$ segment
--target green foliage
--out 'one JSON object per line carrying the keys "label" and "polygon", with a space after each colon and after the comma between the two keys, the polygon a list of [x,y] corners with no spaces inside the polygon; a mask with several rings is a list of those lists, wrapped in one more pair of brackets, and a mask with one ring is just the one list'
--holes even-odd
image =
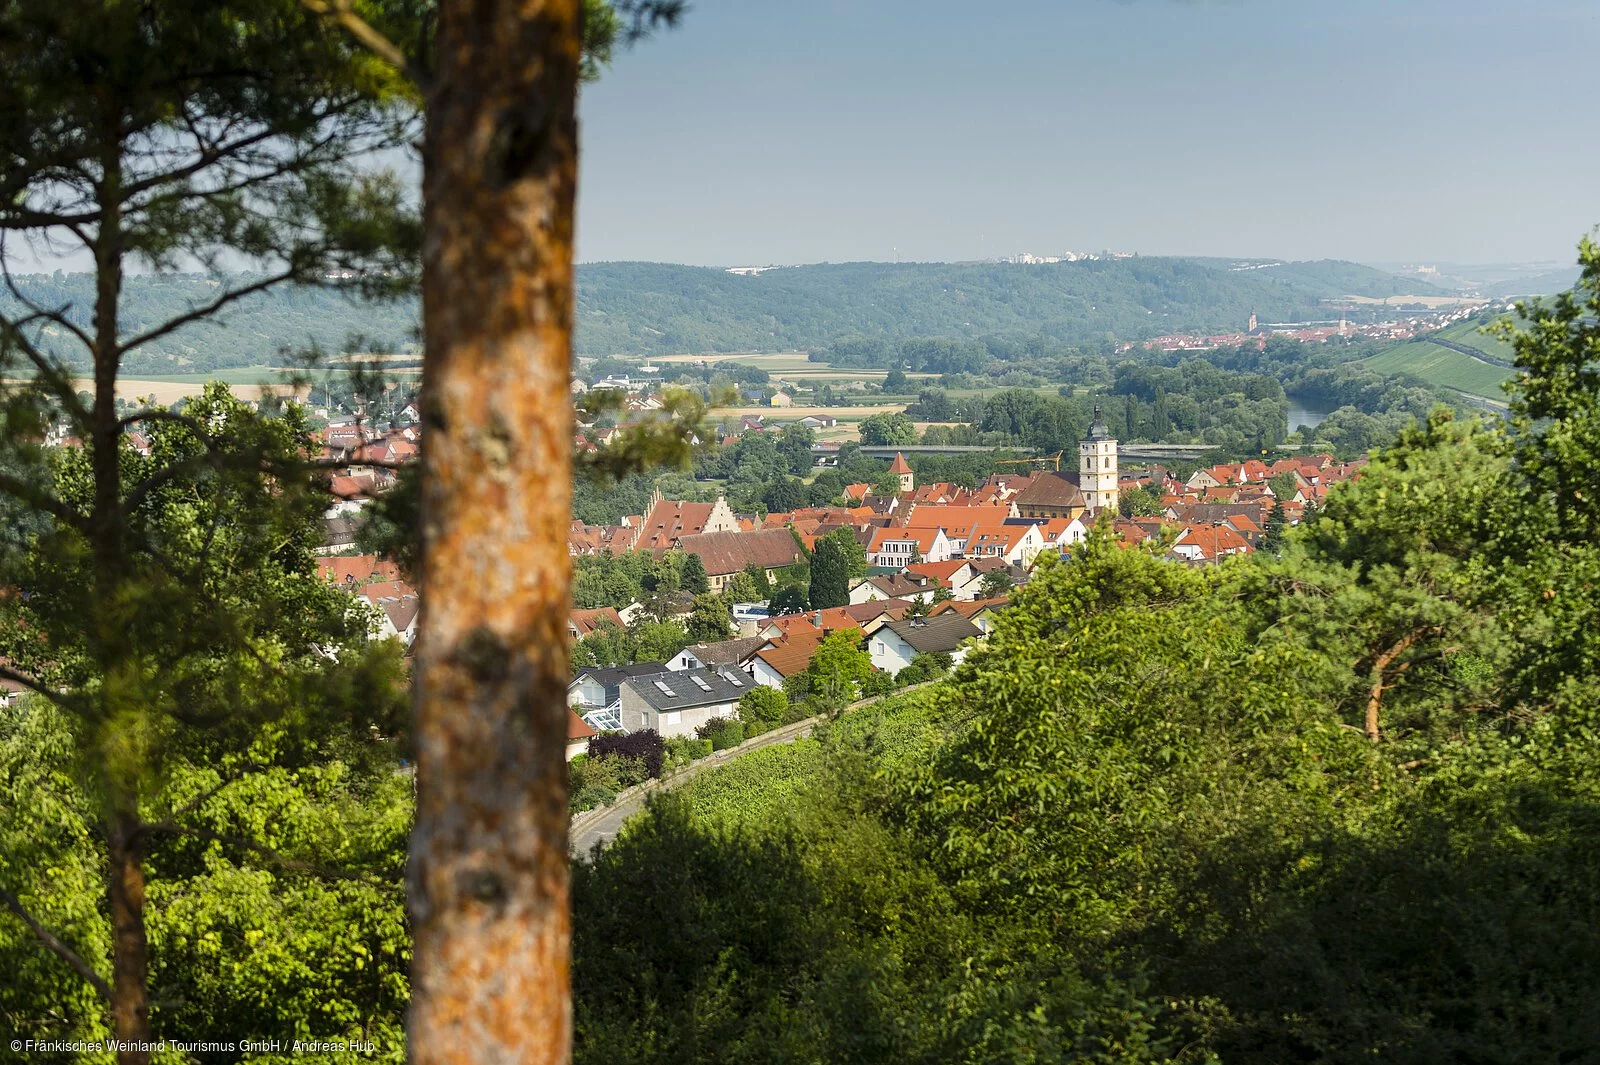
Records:
{"label": "green foliage", "polygon": [[1053,346],[1102,344],[1108,334],[1133,338],[1186,329],[1209,333],[1242,328],[1253,308],[1269,321],[1312,321],[1327,314],[1322,301],[1354,293],[1382,298],[1419,284],[1351,263],[1294,263],[1268,270],[1235,271],[1230,262],[1140,256],[1136,259],[1038,265],[861,263],[809,265],[742,278],[717,269],[649,263],[586,264],[578,269],[578,350],[581,354],[780,351],[811,350],[838,366],[900,367],[915,372],[945,373],[978,370],[987,359]]}
{"label": "green foliage", "polygon": [[713,752],[735,747],[744,742],[745,732],[743,723],[737,719],[714,718],[696,729],[696,735],[703,740],[710,740]]}
{"label": "green foliage", "polygon": [[809,605],[815,611],[849,604],[849,585],[852,568],[859,556],[864,572],[864,554],[851,529],[838,529],[819,539],[816,543],[810,566]]}
{"label": "green foliage", "polygon": [[1271,554],[1277,554],[1282,550],[1288,525],[1281,497],[1274,502],[1268,515],[1263,532],[1257,550]]}
{"label": "green foliage", "polygon": [[749,729],[751,725],[764,731],[780,724],[790,705],[784,692],[759,684],[743,694],[739,702],[739,716]]}
{"label": "green foliage", "polygon": [[727,598],[707,593],[695,597],[692,611],[687,622],[687,634],[690,642],[715,642],[727,639],[732,629],[731,616]]}
{"label": "green foliage", "polygon": [[907,686],[937,679],[948,673],[952,666],[951,655],[945,652],[916,654],[908,665],[895,675],[895,683],[900,686]]}
{"label": "green foliage", "polygon": [[904,414],[897,411],[889,413],[875,414],[864,419],[858,424],[862,444],[872,446],[898,446],[915,444],[917,440],[916,428],[911,419]]}
{"label": "green foliage", "polygon": [[683,589],[697,596],[709,592],[710,588],[708,575],[702,559],[698,554],[691,553],[685,558],[680,578]]}
{"label": "green foliage", "polygon": [[794,584],[787,584],[775,592],[769,602],[769,612],[774,616],[801,613],[807,609],[809,604],[809,593],[806,585]]}
{"label": "green foliage", "polygon": [[[411,814],[409,779],[399,774],[394,756],[371,747],[291,767],[260,768],[236,757],[214,766],[171,762],[161,803],[169,809],[190,808],[179,831],[153,832],[148,863],[153,982],[165,990],[161,1019],[177,1033],[277,1030],[298,1038],[373,1038],[384,1056],[402,1053],[410,946],[404,919],[403,874]],[[87,957],[102,958],[109,947],[110,926],[100,905],[102,862],[95,837],[96,803],[85,789],[71,719],[36,698],[0,715],[0,885],[19,896],[28,910]],[[0,984],[0,1018],[8,1030],[40,1038],[103,1038],[100,1004],[88,987],[15,920],[0,918],[0,958],[13,976]]]}
{"label": "green foliage", "polygon": [[868,654],[861,646],[863,639],[860,630],[852,628],[834,631],[821,640],[797,687],[819,704],[819,709],[836,709],[861,697],[863,688],[875,672]]}
{"label": "green foliage", "polygon": [[1163,493],[1161,485],[1151,482],[1119,494],[1119,514],[1124,517],[1147,516],[1157,516],[1163,513],[1161,502]]}
{"label": "green foliage", "polygon": [[604,619],[598,622],[592,632],[574,643],[571,654],[573,667],[590,666],[606,667],[643,662],[667,662],[693,641],[687,628],[677,621],[657,621],[641,615],[633,624],[624,628]]}
{"label": "green foliage", "polygon": [[983,598],[992,598],[1005,595],[1014,587],[1015,583],[1009,569],[998,568],[984,573],[980,581],[980,592]]}

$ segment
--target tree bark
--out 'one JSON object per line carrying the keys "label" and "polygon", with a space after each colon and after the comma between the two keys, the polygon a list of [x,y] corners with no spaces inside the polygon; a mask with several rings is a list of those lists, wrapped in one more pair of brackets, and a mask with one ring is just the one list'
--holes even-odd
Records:
{"label": "tree bark", "polygon": [[1369,688],[1365,716],[1365,733],[1368,739],[1375,743],[1380,740],[1380,714],[1382,694],[1386,685],[1386,672],[1396,659],[1408,650],[1430,630],[1423,628],[1406,634],[1389,647],[1377,654],[1369,675]]}
{"label": "tree bark", "polygon": [[[126,577],[120,444],[121,432],[116,405],[116,388],[121,356],[119,303],[123,271],[123,195],[121,101],[104,98],[98,195],[100,214],[94,242],[96,293],[94,316],[94,393],[87,430],[95,492],[89,534],[99,602],[110,603],[120,599]],[[112,812],[108,833],[107,897],[112,927],[112,1028],[118,1040],[130,1046],[117,1052],[119,1065],[147,1065],[151,1054],[142,1048],[152,1040],[148,984],[148,942],[144,918],[145,880],[139,843],[138,802],[134,780],[110,780]],[[111,617],[103,617],[96,626],[95,647],[103,675],[114,676],[126,666],[128,655],[124,632]],[[115,720],[115,707],[107,706],[104,720]]]}
{"label": "tree bark", "polygon": [[410,867],[410,901],[415,939],[408,1051],[413,1062],[565,1063],[571,1036],[565,744],[569,570],[564,534],[570,511],[571,417],[567,391],[573,300],[572,248],[577,157],[575,116],[581,30],[579,0],[444,0],[424,150],[424,333],[421,585],[425,602],[416,672],[418,803]]}
{"label": "tree bark", "polygon": [[108,838],[108,898],[112,930],[113,963],[112,1008],[113,1029],[119,1041],[129,1043],[129,1048],[118,1050],[117,1059],[120,1065],[147,1065],[150,1053],[140,1048],[151,1040],[147,981],[147,942],[144,918],[145,878],[138,846],[138,825],[120,818]]}

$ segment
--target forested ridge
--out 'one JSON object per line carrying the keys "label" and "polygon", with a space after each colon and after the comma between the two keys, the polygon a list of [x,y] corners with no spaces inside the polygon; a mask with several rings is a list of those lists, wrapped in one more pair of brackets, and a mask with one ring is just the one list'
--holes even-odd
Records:
{"label": "forested ridge", "polygon": [[[847,263],[790,267],[744,277],[721,269],[652,263],[598,263],[579,266],[575,350],[582,355],[641,354],[817,349],[854,335],[889,340],[921,336],[1041,335],[1076,344],[1139,338],[1181,330],[1241,330],[1252,310],[1265,321],[1315,320],[1330,314],[1320,300],[1348,294],[1381,297],[1418,292],[1420,285],[1368,267],[1334,261],[1293,263],[1269,269],[1231,270],[1225,262],[1145,257],[1052,264]],[[287,351],[315,345],[328,350],[415,351],[419,316],[414,300],[366,303],[336,289],[302,285],[269,290],[129,353],[128,369],[146,373],[194,372],[278,362]],[[123,329],[131,335],[215,297],[216,280],[197,274],[129,276],[123,300]],[[94,306],[92,276],[59,272],[16,277],[19,291],[39,305],[60,310],[82,326]],[[13,314],[22,306],[8,293],[0,293],[0,309]]]}

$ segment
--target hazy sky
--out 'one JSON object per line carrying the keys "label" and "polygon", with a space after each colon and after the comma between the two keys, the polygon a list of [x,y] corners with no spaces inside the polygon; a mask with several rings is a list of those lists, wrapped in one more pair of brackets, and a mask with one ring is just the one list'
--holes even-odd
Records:
{"label": "hazy sky", "polygon": [[1398,262],[1568,260],[1579,235],[1600,221],[1600,146],[1589,115],[1600,90],[1600,0],[801,0],[697,0],[681,27],[621,55],[610,73],[584,90],[579,239],[582,260],[638,259],[725,265],[858,260],[945,260],[1111,248],[1158,254],[1254,255]]}

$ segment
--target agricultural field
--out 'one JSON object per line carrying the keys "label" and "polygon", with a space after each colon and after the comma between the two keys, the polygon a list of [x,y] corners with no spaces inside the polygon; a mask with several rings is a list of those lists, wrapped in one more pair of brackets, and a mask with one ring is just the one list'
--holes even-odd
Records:
{"label": "agricultural field", "polygon": [[703,772],[683,789],[696,815],[731,829],[760,827],[781,820],[819,783],[832,760],[864,753],[883,769],[896,769],[927,760],[960,726],[967,712],[947,698],[948,686],[941,684],[890,697],[846,713],[818,730],[817,737],[753,751],[721,767]]}
{"label": "agricultural field", "polygon": [[[199,394],[207,382],[217,380],[227,383],[235,394],[244,399],[259,399],[267,385],[278,391],[287,391],[285,373],[266,367],[224,369],[203,373],[160,375],[118,378],[117,393],[120,398],[131,401],[139,397],[153,396],[158,404],[169,405],[187,397]],[[93,389],[93,381],[80,378],[76,383],[78,388],[85,390]]]}
{"label": "agricultural field", "polygon": [[1408,373],[1434,386],[1448,388],[1492,400],[1504,398],[1499,384],[1510,377],[1511,371],[1503,367],[1481,361],[1463,353],[1425,341],[1417,341],[1399,345],[1362,361],[1361,365],[1385,374]]}

